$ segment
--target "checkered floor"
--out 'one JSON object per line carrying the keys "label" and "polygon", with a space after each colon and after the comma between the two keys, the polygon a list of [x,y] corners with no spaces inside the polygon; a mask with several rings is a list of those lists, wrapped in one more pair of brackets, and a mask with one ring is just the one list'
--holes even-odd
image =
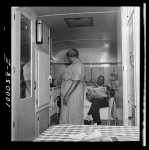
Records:
{"label": "checkered floor", "polygon": [[[103,141],[100,139],[103,139],[105,137],[116,137],[118,141],[139,141],[139,128],[132,126],[125,127],[123,126],[102,126],[84,125],[65,125],[59,124],[61,125],[56,125],[49,128],[40,135],[34,140],[34,142],[45,141],[84,141]],[[98,137],[96,134],[96,136],[89,139],[84,138],[83,134],[84,136],[85,134],[87,138],[88,135],[90,135],[93,133],[100,133]],[[79,136],[76,138],[77,134]],[[81,137],[82,135],[82,139]]]}

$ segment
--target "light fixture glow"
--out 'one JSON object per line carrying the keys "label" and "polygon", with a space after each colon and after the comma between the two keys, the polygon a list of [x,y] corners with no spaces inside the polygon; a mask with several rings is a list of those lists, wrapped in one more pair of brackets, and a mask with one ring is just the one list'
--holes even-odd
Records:
{"label": "light fixture glow", "polygon": [[37,20],[36,23],[36,43],[38,44],[42,44],[43,42],[43,24],[41,20]]}

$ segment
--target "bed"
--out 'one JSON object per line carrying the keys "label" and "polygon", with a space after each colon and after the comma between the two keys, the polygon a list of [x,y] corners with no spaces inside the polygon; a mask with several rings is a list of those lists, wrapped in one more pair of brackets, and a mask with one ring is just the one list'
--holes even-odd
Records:
{"label": "bed", "polygon": [[139,141],[139,128],[135,126],[104,126],[86,125],[74,125],[62,124],[58,124],[60,125],[51,126],[40,135],[36,138],[35,138],[34,142],[74,142],[81,141],[90,142],[95,141],[93,142],[106,141]]}

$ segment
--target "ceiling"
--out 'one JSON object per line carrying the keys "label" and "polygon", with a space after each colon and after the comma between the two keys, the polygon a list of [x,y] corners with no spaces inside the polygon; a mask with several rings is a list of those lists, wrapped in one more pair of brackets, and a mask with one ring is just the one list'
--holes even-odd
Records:
{"label": "ceiling", "polygon": [[[120,7],[31,7],[31,8],[40,19],[49,26],[51,32],[53,43],[53,44],[57,44],[60,45],[61,43],[65,44],[68,42],[74,44],[74,43],[89,44],[94,45],[92,46],[98,45],[99,41],[107,41],[116,40],[117,36],[117,23],[116,16],[117,18],[117,13],[120,12]],[[78,18],[80,17],[92,17],[93,21],[93,26],[89,27],[72,27],[70,28],[65,21],[65,18]]]}
{"label": "ceiling", "polygon": [[58,14],[56,15],[60,14],[75,13],[91,12],[106,12],[119,11],[120,9],[120,7],[99,7],[99,6],[97,7],[93,6],[95,7],[88,6],[90,7],[84,7],[86,6],[80,7],[81,6],[77,7],[79,6],[69,7],[62,7],[58,6],[60,7],[30,7],[37,15],[38,16],[49,15]]}

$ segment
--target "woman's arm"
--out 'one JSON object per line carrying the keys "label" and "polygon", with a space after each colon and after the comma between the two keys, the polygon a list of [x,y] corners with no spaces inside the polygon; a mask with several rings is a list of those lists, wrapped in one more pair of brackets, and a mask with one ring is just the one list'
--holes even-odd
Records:
{"label": "woman's arm", "polygon": [[73,80],[71,85],[69,89],[63,99],[63,103],[66,104],[68,103],[69,98],[74,91],[78,85],[80,81],[81,80]]}
{"label": "woman's arm", "polygon": [[77,64],[77,63],[73,65],[71,69],[71,73],[73,73],[71,75],[72,83],[69,89],[64,97],[63,102],[65,104],[67,104],[68,101],[70,96],[71,96],[71,95],[75,90],[80,82],[83,78],[84,76],[83,77],[84,73],[83,75],[84,71],[83,66],[81,64]]}
{"label": "woman's arm", "polygon": [[62,81],[62,75],[61,73],[57,80],[57,86],[60,87],[61,87]]}

